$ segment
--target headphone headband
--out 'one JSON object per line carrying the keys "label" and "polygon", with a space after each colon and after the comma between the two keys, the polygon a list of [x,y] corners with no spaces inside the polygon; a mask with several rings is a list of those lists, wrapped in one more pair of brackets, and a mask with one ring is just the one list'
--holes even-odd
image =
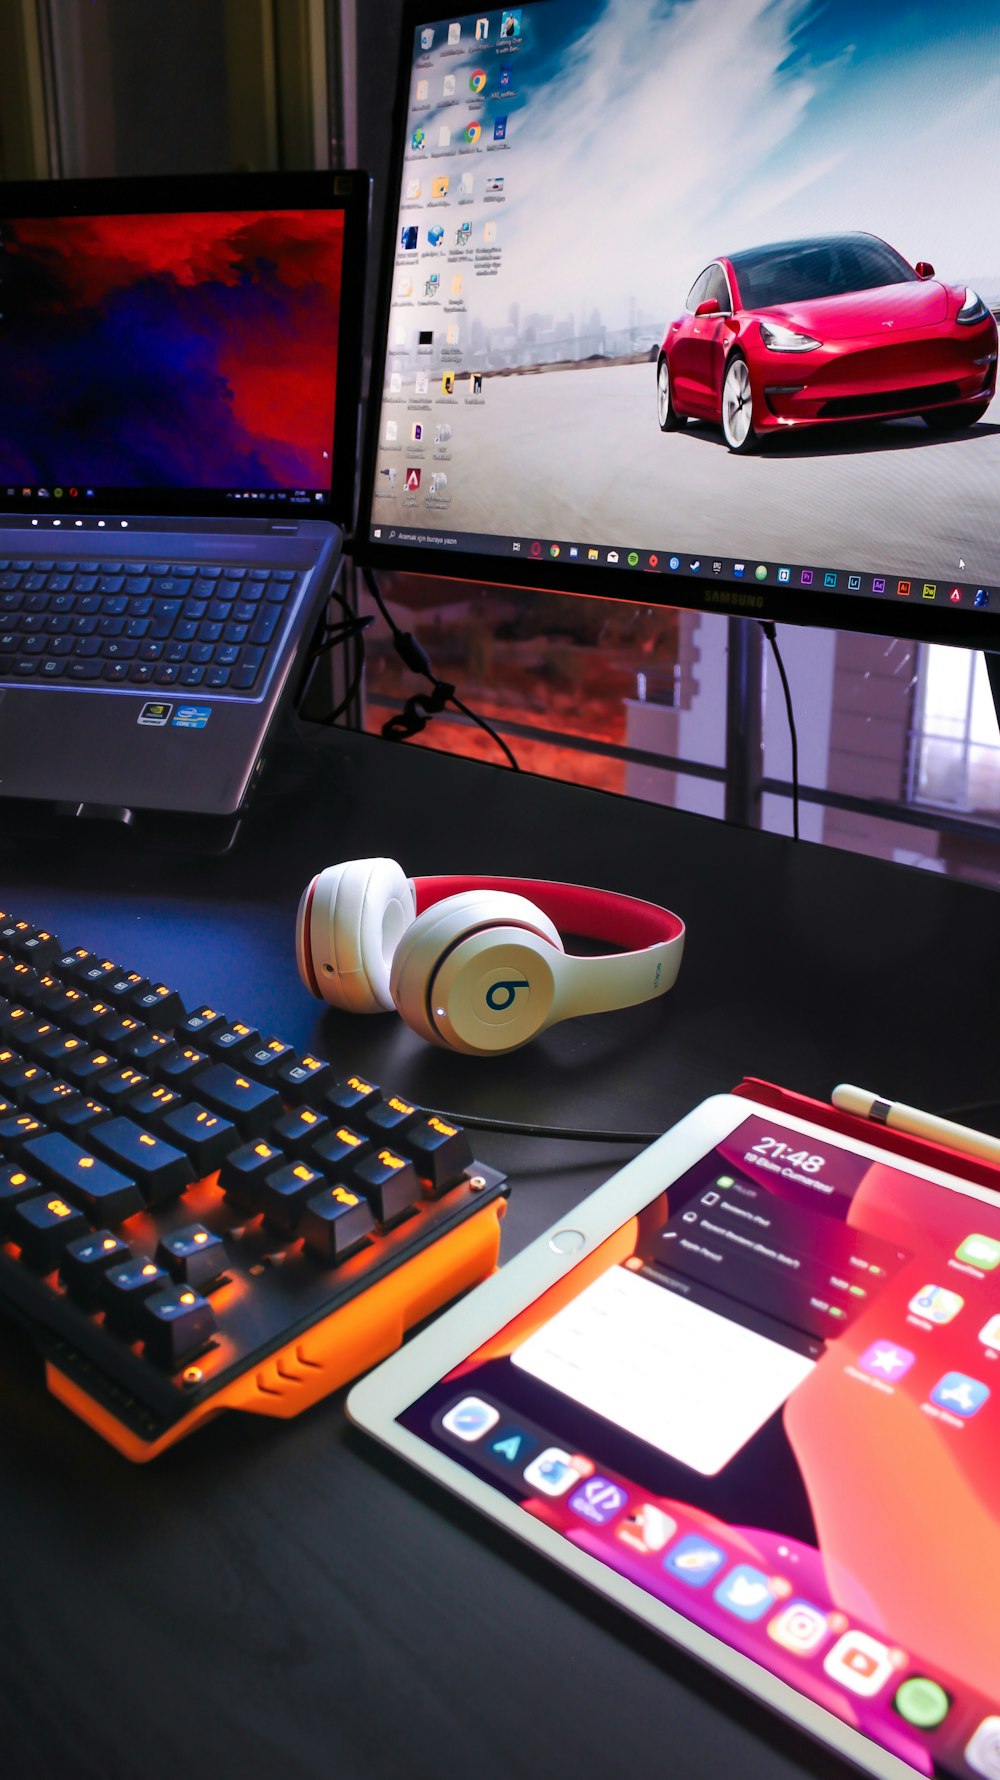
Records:
{"label": "headphone headband", "polygon": [[417,914],[449,896],[477,890],[505,892],[521,895],[536,904],[562,931],[608,943],[629,950],[638,950],[683,939],[685,926],[677,915],[658,905],[636,898],[595,888],[544,880],[451,875],[414,878]]}

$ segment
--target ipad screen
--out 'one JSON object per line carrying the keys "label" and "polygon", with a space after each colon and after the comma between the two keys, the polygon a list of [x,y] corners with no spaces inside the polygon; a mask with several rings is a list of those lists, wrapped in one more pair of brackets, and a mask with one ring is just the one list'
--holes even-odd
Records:
{"label": "ipad screen", "polygon": [[1000,1210],[754,1115],[402,1415],[399,1421],[588,1553],[927,1775],[1000,1777]]}

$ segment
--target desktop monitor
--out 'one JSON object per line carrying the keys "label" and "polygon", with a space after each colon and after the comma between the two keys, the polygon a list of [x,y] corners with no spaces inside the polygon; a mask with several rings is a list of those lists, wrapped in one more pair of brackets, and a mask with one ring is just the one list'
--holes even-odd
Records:
{"label": "desktop monitor", "polygon": [[993,0],[916,0],[904,9],[829,0],[528,0],[517,6],[445,14],[435,0],[406,0],[358,549],[369,565],[996,648],[1000,645],[1000,402],[996,401],[1000,239],[993,227],[1000,19]]}

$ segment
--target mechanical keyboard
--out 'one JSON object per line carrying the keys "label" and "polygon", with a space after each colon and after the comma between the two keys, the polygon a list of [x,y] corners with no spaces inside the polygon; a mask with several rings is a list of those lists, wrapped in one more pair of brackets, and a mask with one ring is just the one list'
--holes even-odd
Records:
{"label": "mechanical keyboard", "polygon": [[170,686],[250,693],[258,682],[267,652],[302,580],[294,570],[213,564],[83,558],[54,560],[41,558],[0,559],[0,679]]}
{"label": "mechanical keyboard", "polygon": [[461,1126],[400,1096],[205,1004],[188,1011],[174,990],[0,911],[0,1309],[26,1326],[43,1354],[50,1391],[132,1461],[149,1460],[224,1409],[290,1418],[397,1348],[406,1330],[495,1268],[506,1195],[505,1177],[475,1160]]}

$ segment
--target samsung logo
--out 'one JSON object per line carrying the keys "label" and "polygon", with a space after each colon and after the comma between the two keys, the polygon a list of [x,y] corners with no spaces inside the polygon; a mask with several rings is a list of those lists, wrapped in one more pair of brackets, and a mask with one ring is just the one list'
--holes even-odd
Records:
{"label": "samsung logo", "polygon": [[762,596],[751,592],[725,591],[712,589],[708,589],[705,596],[706,604],[714,604],[730,607],[758,610],[762,609],[764,605],[764,600]]}

